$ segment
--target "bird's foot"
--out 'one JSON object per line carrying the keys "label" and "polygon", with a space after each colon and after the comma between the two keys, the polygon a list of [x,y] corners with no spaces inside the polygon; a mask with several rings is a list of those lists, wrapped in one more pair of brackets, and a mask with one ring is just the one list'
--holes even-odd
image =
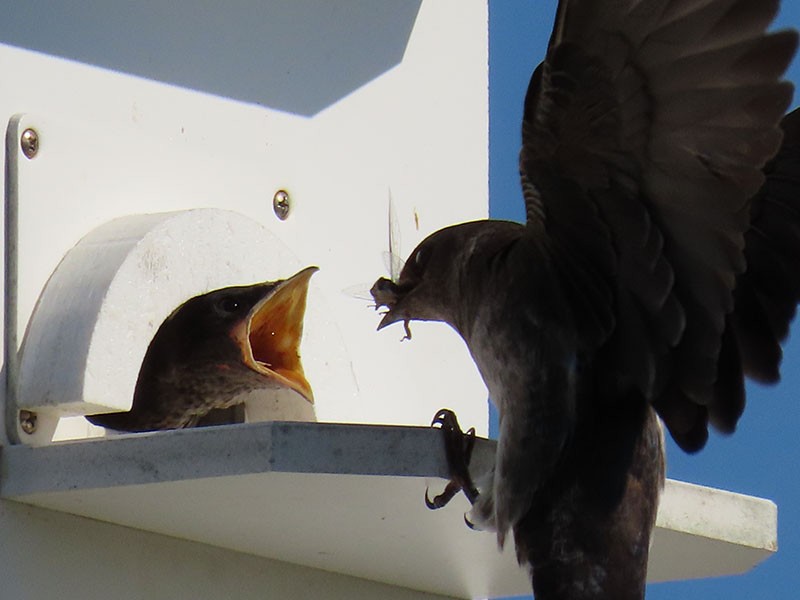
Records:
{"label": "bird's foot", "polygon": [[475,442],[475,429],[471,428],[465,432],[461,430],[454,412],[448,409],[441,409],[435,416],[432,422],[432,427],[437,425],[441,428],[444,437],[445,451],[451,478],[443,492],[431,499],[426,489],[425,500],[426,506],[430,509],[438,509],[444,507],[459,491],[463,491],[470,503],[474,504],[478,498],[479,493],[471,478],[469,471],[469,465]]}

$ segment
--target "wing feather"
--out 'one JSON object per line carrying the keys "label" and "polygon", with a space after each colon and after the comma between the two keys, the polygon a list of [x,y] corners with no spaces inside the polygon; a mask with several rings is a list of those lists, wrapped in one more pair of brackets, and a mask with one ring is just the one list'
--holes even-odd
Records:
{"label": "wing feather", "polygon": [[[547,56],[532,78],[526,98],[520,164],[530,235],[546,238],[565,280],[573,281],[574,315],[589,309],[595,319],[576,318],[576,328],[600,354],[608,385],[636,385],[653,400],[679,444],[692,451],[705,444],[708,422],[723,431],[732,431],[744,406],[743,375],[771,376],[774,359],[761,360],[754,348],[773,349],[797,303],[797,269],[781,258],[800,255],[799,219],[780,219],[798,208],[778,195],[794,193],[796,182],[777,184],[757,215],[749,203],[764,182],[763,166],[780,147],[782,136],[778,123],[792,96],[792,86],[780,80],[798,45],[796,32],[764,32],[778,10],[779,0],[609,0],[603,3],[561,0]],[[749,309],[734,312],[734,287],[743,286],[741,303]],[[587,302],[612,301],[612,307],[587,307]],[[770,284],[776,270],[783,272],[782,284]],[[757,327],[756,315],[767,315],[766,325]],[[751,259],[759,266],[742,276]]]}
{"label": "wing feather", "polygon": [[776,382],[779,377],[778,369],[782,357],[781,344],[788,336],[790,323],[795,315],[800,296],[800,268],[797,261],[800,256],[800,110],[795,110],[783,119],[782,128],[785,134],[783,146],[778,154],[765,168],[766,182],[753,200],[751,209],[752,225],[745,235],[747,271],[738,278],[735,294],[735,309],[731,319],[731,326],[735,332],[745,374],[764,383]]}

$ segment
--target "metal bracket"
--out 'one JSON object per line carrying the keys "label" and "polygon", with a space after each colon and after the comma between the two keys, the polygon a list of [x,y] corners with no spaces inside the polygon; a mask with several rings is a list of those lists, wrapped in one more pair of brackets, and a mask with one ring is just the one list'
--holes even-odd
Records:
{"label": "metal bracket", "polygon": [[24,114],[15,114],[9,121],[6,131],[5,144],[5,208],[4,231],[4,397],[4,409],[2,413],[6,442],[12,444],[20,443],[17,427],[18,412],[17,405],[19,347],[18,342],[18,202],[19,191],[18,164],[22,151],[21,146],[22,134],[20,126]]}

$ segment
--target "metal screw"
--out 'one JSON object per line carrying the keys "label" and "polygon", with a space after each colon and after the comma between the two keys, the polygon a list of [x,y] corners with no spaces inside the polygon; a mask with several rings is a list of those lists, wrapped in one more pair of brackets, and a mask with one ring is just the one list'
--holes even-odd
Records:
{"label": "metal screw", "polygon": [[290,195],[284,190],[278,190],[273,197],[273,210],[278,219],[283,221],[288,218],[291,206]]}
{"label": "metal screw", "polygon": [[27,434],[32,434],[36,431],[37,425],[37,413],[27,410],[19,410],[19,421],[21,429]]}
{"label": "metal screw", "polygon": [[39,136],[36,130],[29,128],[22,133],[21,140],[21,148],[23,153],[28,159],[32,159],[37,155],[39,148]]}

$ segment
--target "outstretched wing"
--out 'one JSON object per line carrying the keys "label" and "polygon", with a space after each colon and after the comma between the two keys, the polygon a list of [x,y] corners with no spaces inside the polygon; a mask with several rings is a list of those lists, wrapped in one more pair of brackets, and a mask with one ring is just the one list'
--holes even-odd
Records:
{"label": "outstretched wing", "polygon": [[534,74],[526,98],[520,166],[530,234],[546,243],[570,298],[576,326],[588,345],[598,348],[599,382],[610,396],[634,385],[653,401],[679,445],[696,451],[706,442],[708,421],[724,431],[732,431],[742,409],[741,371],[721,382],[719,366],[740,363],[733,328],[727,328],[734,305],[733,292],[738,277],[745,269],[745,234],[750,224],[750,200],[763,184],[762,166],[776,153],[782,137],[778,124],[791,99],[792,85],[779,80],[798,46],[795,32],[764,33],[778,9],[778,0],[608,0],[604,2],[561,0],[547,57]]}
{"label": "outstretched wing", "polygon": [[775,383],[779,378],[778,368],[782,357],[781,343],[788,337],[790,323],[795,315],[800,296],[800,110],[795,110],[784,118],[781,124],[784,134],[783,144],[778,154],[765,167],[766,181],[752,202],[751,227],[745,235],[745,256],[748,270],[739,277],[734,295],[735,309],[731,319],[731,326],[738,341],[744,373],[764,383]]}

